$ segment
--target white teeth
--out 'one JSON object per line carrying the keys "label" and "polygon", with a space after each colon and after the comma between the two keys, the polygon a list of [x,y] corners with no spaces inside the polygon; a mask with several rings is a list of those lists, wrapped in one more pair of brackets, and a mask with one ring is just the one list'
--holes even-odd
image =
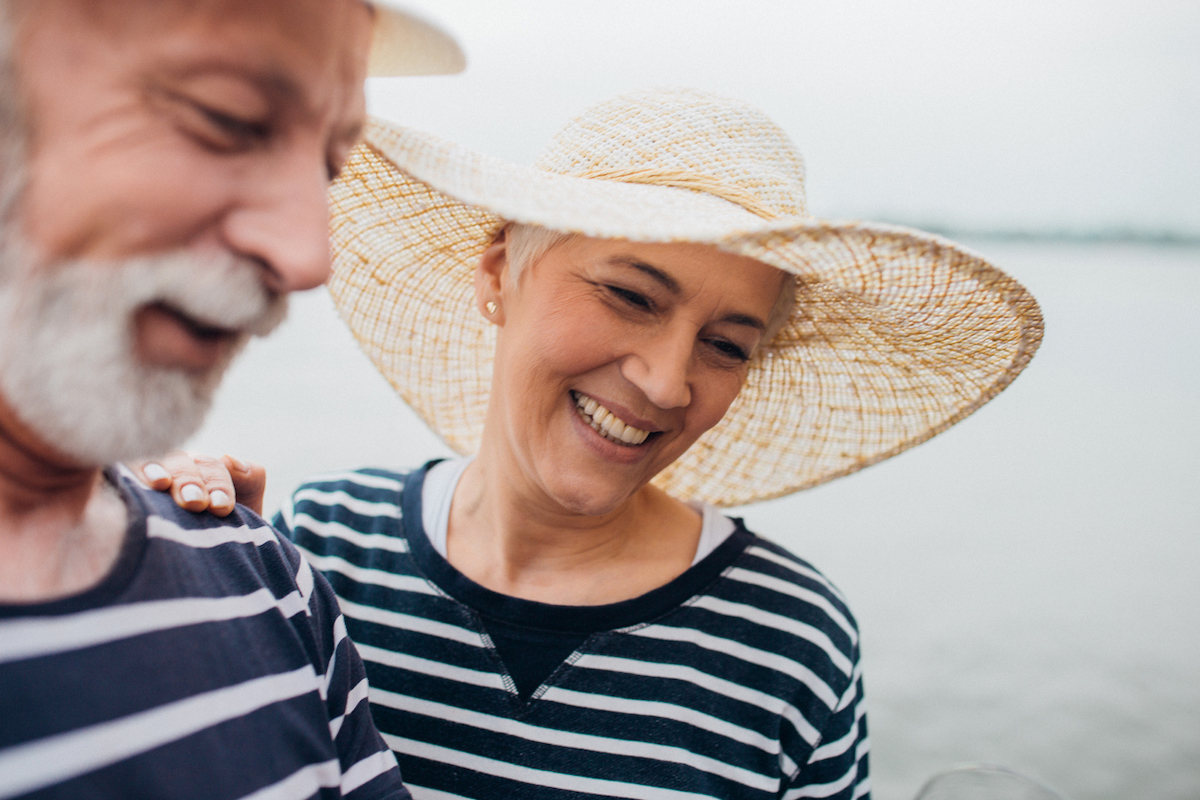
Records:
{"label": "white teeth", "polygon": [[575,392],[575,400],[577,407],[591,427],[610,440],[627,445],[639,445],[647,439],[650,433],[625,423],[614,415],[606,408],[590,397]]}

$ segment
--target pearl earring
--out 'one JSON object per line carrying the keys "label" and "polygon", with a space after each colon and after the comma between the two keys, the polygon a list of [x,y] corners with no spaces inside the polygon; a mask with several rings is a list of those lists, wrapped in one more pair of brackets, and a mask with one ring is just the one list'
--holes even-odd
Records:
{"label": "pearl earring", "polygon": [[497,304],[493,301],[487,301],[485,304],[485,308],[488,314],[489,315],[493,315],[497,312],[498,308]]}

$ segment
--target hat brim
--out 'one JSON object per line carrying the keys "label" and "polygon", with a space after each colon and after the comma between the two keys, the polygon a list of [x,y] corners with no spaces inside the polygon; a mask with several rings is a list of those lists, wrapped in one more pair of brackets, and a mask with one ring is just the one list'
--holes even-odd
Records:
{"label": "hat brim", "polygon": [[466,64],[465,57],[459,45],[452,36],[434,24],[386,0],[369,0],[376,13],[371,50],[368,65],[368,75],[375,77],[455,74],[464,71]]}
{"label": "hat brim", "polygon": [[499,161],[425,134],[375,122],[332,190],[334,270],[330,291],[362,347],[407,403],[458,453],[478,448],[490,388],[495,328],[475,310],[473,282],[475,262],[506,220],[591,236],[653,242],[685,241],[710,245],[767,263],[797,276],[797,304],[788,324],[752,360],[746,385],[723,419],[654,481],[675,496],[730,506],[775,497],[831,480],[897,454],[961,420],[995,396],[1024,368],[1040,343],[1044,323],[1035,300],[1017,282],[966,248],[932,234],[888,225],[811,219],[765,220],[726,200],[691,190],[571,177]]}

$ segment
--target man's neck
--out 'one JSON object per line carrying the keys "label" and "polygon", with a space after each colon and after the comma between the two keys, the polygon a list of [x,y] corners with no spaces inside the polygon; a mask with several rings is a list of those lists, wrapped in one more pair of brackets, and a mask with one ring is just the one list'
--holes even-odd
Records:
{"label": "man's neck", "polygon": [[123,500],[107,486],[100,467],[73,464],[36,438],[0,397],[0,602],[42,602],[84,591],[103,579],[115,562],[124,540],[126,516]]}

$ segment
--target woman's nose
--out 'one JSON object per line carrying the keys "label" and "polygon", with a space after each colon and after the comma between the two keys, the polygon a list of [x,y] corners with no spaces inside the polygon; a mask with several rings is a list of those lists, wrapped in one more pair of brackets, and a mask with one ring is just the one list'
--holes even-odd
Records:
{"label": "woman's nose", "polygon": [[692,337],[676,334],[651,338],[622,360],[620,366],[622,376],[636,387],[657,407],[667,409],[687,406],[690,402],[690,368],[692,357]]}

